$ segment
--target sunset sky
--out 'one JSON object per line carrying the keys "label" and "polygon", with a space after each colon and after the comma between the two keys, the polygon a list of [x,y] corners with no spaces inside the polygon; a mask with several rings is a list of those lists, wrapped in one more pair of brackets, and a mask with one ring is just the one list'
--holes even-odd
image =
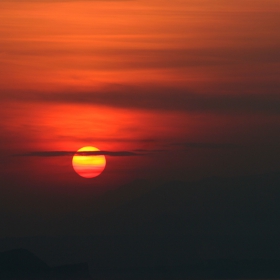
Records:
{"label": "sunset sky", "polygon": [[[92,201],[108,192],[140,180],[156,185],[174,180],[181,181],[196,181],[211,177],[236,177],[280,171],[280,0],[128,0],[124,1],[32,0],[0,0],[0,186],[0,206],[3,220],[27,221],[23,229],[14,225],[8,225],[0,237],[42,234],[42,229],[35,226],[29,218],[34,213],[51,223],[54,218],[58,220],[74,212],[78,215],[86,215]],[[106,168],[100,176],[90,179],[82,178],[75,173],[72,166],[72,153],[85,146],[93,146],[106,153]]]}

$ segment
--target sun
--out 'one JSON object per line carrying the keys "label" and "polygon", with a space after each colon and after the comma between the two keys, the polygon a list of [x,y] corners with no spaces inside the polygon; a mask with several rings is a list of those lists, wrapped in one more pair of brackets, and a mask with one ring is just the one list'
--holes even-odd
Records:
{"label": "sun", "polygon": [[96,155],[78,154],[81,152],[87,152],[100,151],[98,148],[90,146],[85,146],[77,151],[73,157],[72,162],[73,168],[78,175],[85,178],[92,178],[96,177],[102,173],[105,168],[106,164],[106,160],[104,155]]}

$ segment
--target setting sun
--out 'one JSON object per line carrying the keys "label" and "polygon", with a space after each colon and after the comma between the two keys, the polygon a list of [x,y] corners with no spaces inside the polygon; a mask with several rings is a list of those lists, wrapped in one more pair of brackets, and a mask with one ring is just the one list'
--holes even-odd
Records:
{"label": "setting sun", "polygon": [[77,153],[73,156],[72,163],[74,169],[79,176],[86,178],[92,178],[97,176],[101,174],[105,168],[106,162],[105,156],[103,155],[99,155],[85,154],[88,152],[95,152],[100,150],[98,149],[90,146],[86,146],[78,150]]}

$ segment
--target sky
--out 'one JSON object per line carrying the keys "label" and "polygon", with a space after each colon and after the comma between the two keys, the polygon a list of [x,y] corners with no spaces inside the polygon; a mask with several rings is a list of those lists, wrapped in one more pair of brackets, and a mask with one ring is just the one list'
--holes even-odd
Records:
{"label": "sky", "polygon": [[[73,214],[87,216],[91,205],[101,197],[104,205],[106,194],[119,189],[124,185],[132,188],[142,180],[153,187],[171,181],[189,181],[193,182],[211,177],[221,177],[225,178],[280,171],[279,153],[280,149],[280,32],[280,0],[173,0],[80,1],[54,0],[0,0],[0,184],[0,197],[3,221],[13,221],[14,225],[7,226],[0,237],[56,234],[55,229],[36,227],[36,219],[46,220],[47,225]],[[100,176],[90,179],[81,178],[72,168],[72,155],[83,146],[93,146],[106,153],[106,167]],[[18,225],[20,220],[27,221],[25,226]]]}

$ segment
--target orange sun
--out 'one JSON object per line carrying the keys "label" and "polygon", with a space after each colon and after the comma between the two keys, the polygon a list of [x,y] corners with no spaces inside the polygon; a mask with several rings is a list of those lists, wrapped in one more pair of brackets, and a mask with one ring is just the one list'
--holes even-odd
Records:
{"label": "orange sun", "polygon": [[86,146],[78,150],[76,154],[73,156],[72,163],[74,169],[79,176],[86,178],[92,178],[97,176],[101,174],[105,168],[106,162],[105,156],[103,155],[93,155],[79,154],[78,152],[86,152],[99,151],[99,149],[90,146]]}

